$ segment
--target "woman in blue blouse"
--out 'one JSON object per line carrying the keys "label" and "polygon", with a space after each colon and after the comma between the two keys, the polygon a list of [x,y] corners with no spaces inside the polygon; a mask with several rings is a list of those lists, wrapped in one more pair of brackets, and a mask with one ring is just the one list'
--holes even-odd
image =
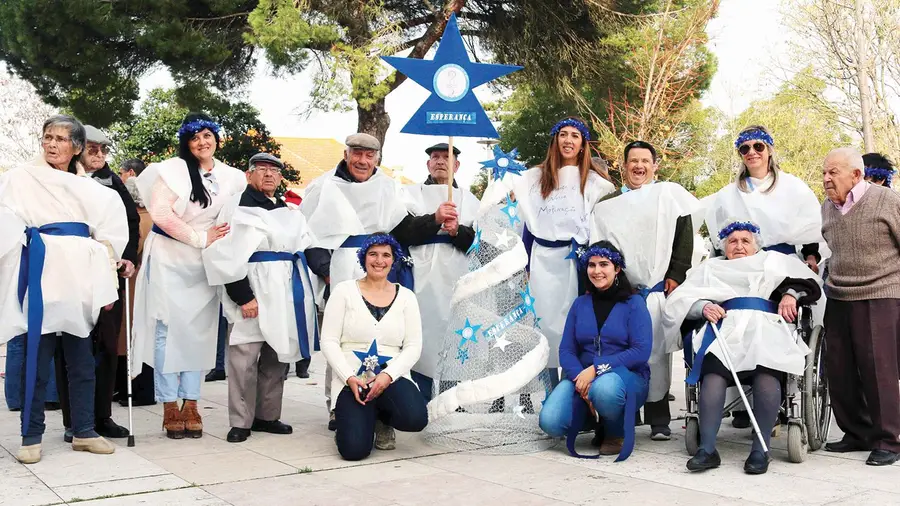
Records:
{"label": "woman in blue blouse", "polygon": [[618,460],[625,460],[633,450],[635,412],[646,400],[650,374],[648,363],[652,345],[652,324],[644,299],[633,290],[624,273],[625,262],[620,251],[607,241],[601,241],[591,246],[581,257],[581,264],[589,280],[588,293],[577,298],[569,310],[559,350],[559,360],[565,377],[546,399],[540,414],[540,427],[549,435],[555,437],[567,436],[567,446],[573,455],[583,457],[574,451],[574,440],[585,421],[587,413],[603,421],[605,437],[600,446],[600,455],[619,455]]}

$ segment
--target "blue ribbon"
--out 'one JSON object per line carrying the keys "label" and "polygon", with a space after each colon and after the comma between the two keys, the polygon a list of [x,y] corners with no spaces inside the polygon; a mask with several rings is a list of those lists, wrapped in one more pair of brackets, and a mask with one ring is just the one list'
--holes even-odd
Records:
{"label": "blue ribbon", "polygon": [[[414,292],[414,278],[412,266],[396,258],[395,265],[388,274],[388,280],[393,283],[397,283]],[[353,248],[357,249],[362,247],[369,235],[354,235],[347,237],[340,247],[343,248]],[[444,236],[434,236],[435,244],[441,243],[445,241],[436,238]],[[408,250],[403,253],[410,259]],[[450,239],[445,242],[449,243]]]}
{"label": "blue ribbon", "polygon": [[664,293],[665,289],[665,281],[660,281],[652,287],[642,287],[637,290],[637,292],[645,301],[650,293]]}
{"label": "blue ribbon", "polygon": [[762,248],[766,251],[772,251],[780,253],[791,256],[796,255],[796,250],[795,246],[785,243],[781,243],[773,245]]}
{"label": "blue ribbon", "polygon": [[152,231],[167,238],[171,239],[175,239],[167,233],[165,231],[155,224],[153,224],[151,228]]}
{"label": "blue ribbon", "polygon": [[[756,297],[737,297],[721,303],[721,307],[727,311],[738,310],[753,310],[776,314],[777,312],[777,305],[773,302],[767,299]],[[695,355],[693,362],[693,366],[689,375],[686,379],[686,383],[693,385],[697,384],[700,378],[704,357],[707,351],[716,338],[716,336],[711,326],[711,323],[708,323],[699,349]],[[716,324],[717,328],[721,328],[722,322],[721,318]]]}
{"label": "blue ribbon", "polygon": [[[287,261],[292,263],[292,286],[295,317],[298,333],[301,355],[305,359],[310,358],[309,341],[309,336],[306,322],[305,301],[305,292],[300,272],[296,260],[300,261],[307,276],[307,280],[311,283],[308,274],[308,265],[305,255],[301,250],[295,253],[268,251],[256,251],[249,258],[250,263],[264,262]],[[314,348],[318,349],[319,344],[318,326],[314,323]]]}
{"label": "blue ribbon", "polygon": [[25,372],[25,394],[23,410],[22,435],[26,434],[30,421],[31,409],[37,377],[37,356],[41,337],[44,312],[41,282],[46,251],[41,235],[61,236],[90,237],[90,229],[87,224],[78,222],[56,222],[37,227],[29,227],[25,229],[26,245],[22,248],[18,281],[18,298],[22,309],[27,291],[28,300]]}
{"label": "blue ribbon", "polygon": [[[624,439],[622,448],[615,461],[618,462],[626,460],[633,453],[635,434],[635,416],[637,409],[638,386],[635,380],[636,376],[624,366],[619,366],[608,371],[604,374],[618,374],[625,384],[626,390],[626,396],[623,417]],[[586,403],[576,391],[573,401],[572,423],[566,437],[566,446],[570,454],[575,457],[585,459],[598,459],[600,455],[581,455],[575,449],[575,441],[580,432],[588,413]]]}

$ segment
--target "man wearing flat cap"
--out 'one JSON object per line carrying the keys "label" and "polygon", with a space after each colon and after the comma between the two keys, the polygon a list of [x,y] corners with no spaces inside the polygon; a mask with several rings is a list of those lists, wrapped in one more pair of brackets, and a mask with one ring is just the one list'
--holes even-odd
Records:
{"label": "man wearing flat cap", "polygon": [[[319,246],[308,251],[309,268],[327,285],[335,285],[343,281],[362,278],[364,274],[357,259],[357,250],[369,234],[385,230],[390,233],[405,247],[421,245],[433,239],[444,226],[455,229],[455,221],[458,217],[453,203],[442,203],[433,213],[420,216],[411,215],[404,204],[400,184],[378,169],[381,146],[376,137],[363,133],[357,133],[347,137],[343,160],[332,170],[313,180],[306,191],[300,207]],[[376,449],[393,449],[393,431],[376,424]],[[326,405],[331,409],[330,392],[326,391]],[[402,283],[412,280],[412,273],[408,276],[398,280]],[[326,390],[331,383],[327,376],[330,371],[326,369]],[[317,292],[317,301],[322,302],[325,296]],[[334,427],[332,411],[329,427]],[[409,270],[408,266],[402,265],[400,271]]]}
{"label": "man wearing flat cap", "polygon": [[468,271],[468,261],[465,255],[474,240],[475,232],[472,226],[480,204],[476,197],[453,181],[454,194],[453,203],[446,202],[451,169],[455,175],[459,167],[460,150],[454,146],[454,166],[450,166],[448,143],[438,143],[424,150],[428,157],[427,166],[429,175],[423,184],[403,186],[403,194],[408,212],[415,216],[422,216],[442,205],[452,204],[452,209],[457,212],[457,218],[446,221],[441,229],[425,244],[408,248],[412,257],[416,293],[421,313],[429,316],[423,319],[423,345],[420,359],[413,368],[413,376],[426,400],[430,400],[433,387],[432,380],[437,372],[442,340],[449,316],[450,302],[455,282]]}
{"label": "man wearing flat cap", "polygon": [[[85,125],[86,137],[86,146],[81,155],[80,161],[86,176],[117,193],[124,205],[129,231],[129,240],[122,256],[119,284],[119,298],[110,311],[102,310],[90,336],[94,343],[96,371],[95,392],[95,430],[102,436],[109,438],[123,438],[129,435],[128,430],[114,422],[111,417],[111,404],[116,381],[119,333],[124,314],[124,282],[134,275],[140,231],[140,218],[134,201],[122,180],[110,169],[106,159],[111,145],[110,139],[100,130],[90,125]],[[63,348],[59,347],[56,352],[55,363],[57,378],[57,385],[66,433],[65,440],[70,441],[72,428],[67,370]]]}
{"label": "man wearing flat cap", "polygon": [[209,284],[225,288],[219,290],[225,317],[232,326],[227,356],[228,398],[230,429],[226,439],[233,443],[244,442],[253,431],[290,435],[292,427],[280,421],[281,416],[285,365],[303,358],[309,358],[316,330],[316,317],[313,288],[306,267],[304,251],[311,246],[311,237],[303,213],[291,208],[275,193],[282,181],[283,162],[271,154],[259,153],[251,157],[247,174],[249,183],[244,192],[235,196],[224,205],[216,222],[231,224],[231,233],[207,247],[202,253]]}

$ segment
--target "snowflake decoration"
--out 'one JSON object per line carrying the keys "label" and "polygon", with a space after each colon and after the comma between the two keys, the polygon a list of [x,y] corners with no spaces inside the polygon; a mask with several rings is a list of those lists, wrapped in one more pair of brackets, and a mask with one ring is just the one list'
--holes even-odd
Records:
{"label": "snowflake decoration", "polygon": [[469,358],[469,354],[467,349],[458,349],[457,352],[457,359],[460,360],[461,364],[465,364],[466,360],[470,359]]}

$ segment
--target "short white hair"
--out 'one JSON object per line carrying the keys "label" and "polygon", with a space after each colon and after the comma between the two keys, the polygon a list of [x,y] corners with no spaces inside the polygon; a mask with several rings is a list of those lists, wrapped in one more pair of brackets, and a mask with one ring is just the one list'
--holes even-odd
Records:
{"label": "short white hair", "polygon": [[830,159],[837,158],[843,160],[847,167],[851,169],[857,169],[863,172],[865,166],[861,153],[856,148],[850,147],[840,147],[832,150],[828,153],[825,159],[826,161]]}

